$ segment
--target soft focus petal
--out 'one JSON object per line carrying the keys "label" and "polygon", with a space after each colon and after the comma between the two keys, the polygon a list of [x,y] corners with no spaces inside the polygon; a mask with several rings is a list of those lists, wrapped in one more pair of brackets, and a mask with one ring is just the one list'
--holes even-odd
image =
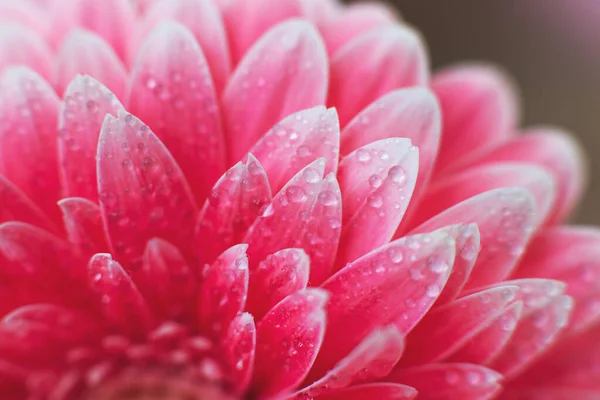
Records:
{"label": "soft focus petal", "polygon": [[84,255],[89,257],[96,253],[106,252],[109,248],[103,223],[100,206],[86,199],[73,197],[62,199],[58,204],[63,214],[63,220],[69,241],[78,248]]}
{"label": "soft focus petal", "polygon": [[[20,25],[14,24],[3,24],[0,28],[0,75],[7,67],[20,65],[29,67],[33,69],[45,79],[50,79],[52,72],[52,56],[50,50],[40,37],[28,29]],[[0,7],[0,19],[3,10]]]}

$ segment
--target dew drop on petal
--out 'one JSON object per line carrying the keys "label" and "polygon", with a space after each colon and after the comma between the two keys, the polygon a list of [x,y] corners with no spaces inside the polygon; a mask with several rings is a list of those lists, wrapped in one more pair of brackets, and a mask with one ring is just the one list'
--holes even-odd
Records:
{"label": "dew drop on petal", "polygon": [[307,198],[306,192],[302,187],[298,186],[289,186],[286,190],[285,195],[286,193],[286,198],[292,203],[297,203],[304,202]]}

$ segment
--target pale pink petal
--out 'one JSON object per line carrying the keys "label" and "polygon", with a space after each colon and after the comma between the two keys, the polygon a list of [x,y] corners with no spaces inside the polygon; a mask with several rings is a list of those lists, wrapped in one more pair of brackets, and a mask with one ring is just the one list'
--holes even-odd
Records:
{"label": "pale pink petal", "polygon": [[[256,42],[234,72],[223,94],[222,100],[230,162],[236,162],[241,159],[257,140],[279,121],[293,112],[321,105],[325,103],[329,72],[326,52],[319,34],[311,24],[305,21],[293,20],[278,25],[270,30]],[[253,2],[251,9],[259,10]]]}
{"label": "pale pink petal", "polygon": [[[52,73],[53,63],[51,51],[40,37],[32,31],[20,25],[11,23],[4,25],[0,28],[0,74],[2,74],[6,68],[19,65],[31,68],[47,80],[51,79]],[[3,10],[0,7],[0,15]]]}
{"label": "pale pink petal", "polygon": [[217,94],[221,93],[231,71],[231,63],[228,48],[227,38],[221,14],[212,0],[163,0],[155,3],[146,14],[141,25],[138,29],[136,37],[138,43],[133,45],[135,50],[141,43],[160,22],[168,20],[175,21],[189,29],[202,50],[208,64]]}
{"label": "pale pink petal", "polygon": [[108,252],[109,247],[103,223],[100,207],[96,204],[86,199],[73,197],[60,200],[58,204],[63,214],[63,219],[65,228],[69,241],[78,248],[85,256],[90,257],[96,253]]}
{"label": "pale pink petal", "polygon": [[474,167],[434,182],[421,199],[410,224],[414,226],[451,207],[478,194],[502,187],[520,187],[526,189],[532,196],[535,202],[535,213],[534,228],[540,225],[546,218],[555,198],[555,182],[551,174],[544,169],[532,164],[520,163],[493,163]]}
{"label": "pale pink petal", "polygon": [[485,290],[460,298],[433,310],[427,314],[407,337],[407,350],[401,361],[402,365],[424,364],[438,362],[458,348],[468,342],[476,335],[484,329],[487,322],[498,316],[509,303],[514,300],[518,287],[506,285]]}
{"label": "pale pink petal", "polygon": [[381,379],[389,373],[402,355],[404,348],[404,338],[394,325],[375,330],[364,339],[360,344],[341,360],[323,377],[289,397],[297,399],[317,397],[352,385],[358,382],[367,382]]}
{"label": "pale pink petal", "polygon": [[322,18],[317,25],[324,38],[329,54],[333,55],[347,43],[356,37],[370,30],[387,26],[395,25],[398,23],[397,14],[391,7],[385,4],[366,2],[356,2],[330,15],[329,18]]}
{"label": "pale pink petal", "polygon": [[153,239],[148,242],[143,257],[143,263],[140,269],[132,273],[132,278],[142,294],[147,300],[153,314],[166,320],[189,320],[196,317],[194,316],[197,288],[197,276],[179,250],[167,241],[159,239]]}
{"label": "pale pink petal", "polygon": [[277,24],[288,19],[302,16],[302,4],[301,0],[290,0],[274,2],[270,0],[255,0],[251,2],[244,0],[223,0],[222,12],[226,26],[230,44],[233,63],[237,64],[259,38],[272,27]]}
{"label": "pale pink petal", "polygon": [[109,254],[96,254],[90,260],[88,265],[89,285],[96,295],[101,307],[104,316],[109,323],[127,334],[140,334],[146,332],[151,327],[152,319],[148,306],[135,285],[120,264],[112,259]]}
{"label": "pale pink petal", "polygon": [[455,240],[456,246],[456,255],[450,276],[442,292],[436,301],[436,305],[439,306],[453,300],[459,295],[470,276],[472,270],[476,262],[481,247],[479,230],[476,224],[445,226],[443,219],[433,218],[417,228],[411,233],[427,233],[438,229],[446,233]]}
{"label": "pale pink petal", "polygon": [[533,362],[552,346],[562,330],[568,322],[573,303],[571,298],[565,295],[556,297],[545,306],[536,310],[525,316],[520,320],[516,329],[509,342],[500,354],[493,359],[489,364],[491,368],[502,373],[507,379],[513,377]]}
{"label": "pale pink petal", "polygon": [[307,287],[310,271],[310,259],[303,249],[285,249],[268,256],[265,260],[261,261],[256,268],[251,272],[247,306],[245,307],[254,316],[259,319],[274,306],[286,297],[294,293]]}
{"label": "pale pink petal", "polygon": [[18,221],[27,223],[33,225],[51,232],[56,233],[60,231],[55,223],[34,203],[26,195],[3,176],[0,174],[0,223],[11,221]]}
{"label": "pale pink petal", "polygon": [[62,0],[53,2],[50,8],[50,30],[48,40],[57,48],[64,38],[69,34],[71,30],[80,27],[95,32],[105,40],[121,59],[125,59],[135,24],[135,12],[129,0],[107,0],[103,1],[89,0]]}
{"label": "pale pink petal", "polygon": [[146,123],[170,151],[187,179],[197,201],[200,205],[209,194],[213,185],[225,171],[225,153],[217,98],[207,63],[192,34],[183,26],[173,22],[163,22],[153,31],[145,42],[138,56],[128,88],[128,109]]}
{"label": "pale pink petal", "polygon": [[60,221],[60,214],[56,203],[60,196],[60,187],[57,154],[57,118],[59,106],[59,100],[50,86],[36,73],[26,68],[19,67],[6,70],[0,81],[0,114],[2,118],[0,125],[0,172],[55,221]]}
{"label": "pale pink petal", "polygon": [[57,92],[62,95],[73,79],[80,74],[89,75],[104,85],[120,99],[124,97],[127,71],[121,61],[107,42],[94,33],[77,28],[68,35],[62,45],[58,54],[54,81]]}
{"label": "pale pink petal", "polygon": [[250,153],[245,163],[240,162],[235,165],[216,183],[211,195],[205,202],[199,216],[195,230],[196,242],[196,251],[201,263],[212,263],[219,254],[235,244],[239,243],[250,226],[269,204],[272,198],[269,182],[262,166]]}
{"label": "pale pink petal", "polygon": [[236,317],[231,323],[224,337],[223,344],[227,362],[229,369],[229,375],[233,388],[236,393],[243,393],[249,386],[254,368],[254,361],[256,349],[256,329],[253,316],[248,313],[243,313]]}
{"label": "pale pink petal", "polygon": [[360,148],[343,159],[340,164],[339,177],[340,185],[343,195],[343,227],[340,242],[340,249],[337,255],[336,264],[338,268],[349,262],[390,241],[403,217],[412,195],[418,174],[418,152],[408,139],[393,138],[381,140]]}
{"label": "pale pink petal", "polygon": [[308,110],[304,110],[290,115],[278,123],[255,144],[250,151],[261,163],[265,169],[273,191],[277,192],[299,171],[307,165],[319,158],[326,158],[325,175],[337,172],[339,153],[340,130],[336,111],[320,106]]}
{"label": "pale pink petal", "polygon": [[434,233],[403,238],[374,251],[346,266],[330,278],[321,286],[332,295],[327,307],[328,326],[324,344],[311,375],[312,381],[321,376],[362,341],[375,328],[395,322],[401,333],[408,333],[427,312],[440,294],[448,278],[454,258],[455,242],[445,234],[437,232]]}
{"label": "pale pink petal", "polygon": [[337,109],[342,128],[359,112],[377,99],[391,91],[405,87],[427,85],[429,77],[427,56],[420,38],[416,32],[405,26],[395,25],[369,31],[353,39],[336,52],[331,61],[331,82],[329,90],[328,105]]}
{"label": "pale pink petal", "polygon": [[98,183],[101,210],[109,234],[113,253],[127,269],[134,269],[140,266],[142,257],[147,241],[154,238],[165,238],[180,249],[186,257],[190,257],[193,251],[193,231],[197,212],[188,186],[179,168],[168,151],[148,127],[131,114],[119,112],[117,118],[107,115],[101,130],[97,157]]}
{"label": "pale pink petal", "polygon": [[371,383],[369,384],[354,386],[331,393],[316,397],[315,400],[354,400],[377,399],[410,400],[417,398],[417,391],[413,388],[409,386],[399,384],[383,383]]}
{"label": "pale pink petal", "polygon": [[476,364],[485,365],[503,349],[511,338],[521,317],[522,313],[523,305],[522,301],[517,301],[506,308],[502,313],[491,320],[483,329],[450,355],[447,360],[453,362],[464,362]]}
{"label": "pale pink petal", "polygon": [[[451,225],[476,223],[480,233],[481,249],[466,285],[467,289],[478,287],[499,281],[509,276],[530,238],[534,219],[534,204],[533,199],[525,189],[515,188],[500,188],[483,193],[466,200],[444,211],[424,224],[428,227],[434,227]],[[420,227],[415,231],[423,231]]]}
{"label": "pale pink petal", "polygon": [[98,202],[98,188],[96,172],[96,157],[98,145],[98,139],[104,118],[108,114],[115,116],[123,107],[113,93],[93,78],[85,76],[77,76],[67,87],[59,115],[59,122],[58,153],[61,177],[63,187],[62,191],[65,196],[72,197],[82,197],[94,202]]}
{"label": "pale pink petal", "polygon": [[305,249],[311,261],[311,272],[310,281],[311,285],[318,285],[330,275],[338,245],[341,223],[341,196],[335,176],[331,174],[322,179],[325,163],[325,159],[319,159],[302,170],[286,184],[251,227],[243,241],[250,245],[249,254],[253,271],[259,262],[274,252],[291,247]]}
{"label": "pale pink petal", "polygon": [[204,267],[202,271],[202,281],[198,293],[198,317],[199,329],[210,337],[217,338],[226,330],[233,319],[244,309],[247,297],[248,285],[248,259],[246,252],[248,246],[244,243],[228,249],[211,264]]}
{"label": "pale pink petal", "polygon": [[443,120],[443,128],[441,148],[436,164],[436,170],[440,172],[452,167],[452,163],[459,162],[471,153],[488,149],[496,144],[504,142],[512,135],[519,118],[518,103],[514,88],[507,77],[500,71],[488,66],[478,65],[463,65],[450,67],[441,71],[432,78],[432,88],[437,95],[441,105]]}
{"label": "pale pink petal", "polygon": [[284,299],[272,309],[257,323],[256,367],[252,382],[252,392],[261,397],[276,396],[292,389],[302,382],[312,366],[321,346],[325,331],[326,317],[324,308],[328,297],[327,293],[320,289],[306,289]]}
{"label": "pale pink petal", "polygon": [[501,389],[500,383],[502,376],[494,371],[478,365],[455,363],[448,364],[434,364],[392,372],[388,379],[395,382],[400,382],[414,387],[418,392],[418,399],[429,400],[485,400],[492,399]]}
{"label": "pale pink petal", "polygon": [[512,161],[533,163],[544,167],[553,175],[557,184],[556,197],[546,224],[554,224],[562,222],[571,212],[581,197],[586,185],[586,174],[585,157],[582,150],[569,134],[555,128],[533,128],[524,132],[523,136],[514,139],[476,157],[468,163],[480,163]]}
{"label": "pale pink petal", "polygon": [[44,16],[44,10],[36,5],[34,2],[26,1],[15,1],[7,0],[0,2],[0,24],[5,25],[5,26],[10,23],[16,23],[34,31],[43,37],[47,32],[48,26],[46,19]]}

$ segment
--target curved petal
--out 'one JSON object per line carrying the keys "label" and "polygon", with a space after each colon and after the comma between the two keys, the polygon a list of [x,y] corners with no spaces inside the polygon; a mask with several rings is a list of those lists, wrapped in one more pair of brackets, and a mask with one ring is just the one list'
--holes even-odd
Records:
{"label": "curved petal", "polygon": [[413,388],[407,385],[386,383],[372,383],[368,384],[354,386],[316,397],[315,400],[354,400],[377,399],[411,400],[417,398],[417,391]]}
{"label": "curved petal", "polygon": [[[51,78],[53,63],[51,51],[37,34],[18,24],[9,23],[0,27],[0,74],[2,74],[7,67],[20,65],[26,66],[34,70],[48,81]],[[0,7],[0,15],[2,10]]]}
{"label": "curved petal", "polygon": [[236,317],[230,324],[225,336],[223,343],[230,372],[229,376],[234,387],[235,393],[243,393],[249,386],[254,368],[254,364],[256,349],[256,328],[254,319],[250,313],[243,313]]}
{"label": "curved petal", "polygon": [[103,224],[100,206],[86,199],[73,197],[60,200],[58,204],[63,214],[63,218],[65,227],[69,241],[78,248],[85,256],[90,257],[96,253],[107,252],[109,248]]}

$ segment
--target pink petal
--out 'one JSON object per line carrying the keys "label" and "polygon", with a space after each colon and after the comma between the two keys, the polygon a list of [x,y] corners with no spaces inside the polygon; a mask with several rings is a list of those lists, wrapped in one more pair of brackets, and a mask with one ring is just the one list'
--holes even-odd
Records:
{"label": "pink petal", "polygon": [[[259,38],[272,27],[279,23],[302,15],[302,5],[300,0],[292,0],[273,2],[269,0],[257,0],[250,2],[243,0],[224,0],[225,6],[221,7],[229,38],[233,63],[237,64]],[[263,11],[268,9],[268,13]]]}
{"label": "pink petal", "polygon": [[311,109],[297,112],[288,116],[277,124],[258,141],[250,151],[261,163],[264,167],[274,192],[278,191],[299,171],[307,165],[319,158],[325,158],[326,162],[325,175],[337,172],[339,153],[339,137],[340,133],[336,110],[332,109],[327,110],[322,105]]}
{"label": "pink petal", "polygon": [[454,257],[455,243],[445,233],[435,233],[404,238],[389,244],[366,255],[343,268],[325,282],[322,287],[332,294],[327,307],[328,326],[323,348],[311,374],[312,379],[320,377],[338,361],[354,348],[375,328],[395,322],[401,333],[408,333],[435,302],[448,278]]}
{"label": "pink petal", "polygon": [[198,292],[198,322],[201,330],[211,337],[219,338],[222,332],[227,329],[232,320],[243,310],[246,302],[248,289],[248,258],[246,254],[247,244],[241,244],[227,250],[210,265],[206,265],[202,272],[202,282]]}
{"label": "pink petal", "polygon": [[455,300],[441,307],[436,308],[426,315],[410,334],[407,338],[408,344],[406,353],[402,359],[402,365],[424,364],[438,362],[458,348],[468,342],[484,328],[486,323],[500,314],[507,305],[515,299],[515,295],[518,287],[507,285],[485,290]]}
{"label": "pink petal", "polygon": [[118,118],[107,116],[102,127],[97,157],[98,185],[100,196],[100,204],[114,254],[129,268],[133,269],[139,266],[147,241],[156,237],[167,239],[181,250],[186,258],[192,254],[194,221],[197,212],[190,192],[182,173],[168,151],[148,127],[131,114],[120,112]]}
{"label": "pink petal", "polygon": [[391,240],[406,210],[416,183],[418,166],[418,152],[408,139],[393,138],[378,141],[357,150],[343,159],[340,165],[339,176],[340,185],[343,195],[343,227],[339,250],[336,261],[336,266],[342,266],[346,263],[352,261]]}
{"label": "pink petal", "polygon": [[129,0],[108,0],[100,2],[93,0],[63,0],[53,2],[49,11],[51,19],[50,23],[51,27],[49,40],[56,48],[72,29],[79,27],[95,32],[104,39],[115,51],[120,58],[124,61],[135,24],[135,12]]}
{"label": "pink petal", "polygon": [[470,162],[475,163],[482,163],[502,161],[511,161],[535,163],[547,169],[554,177],[557,183],[556,198],[553,204],[547,224],[555,224],[561,222],[569,215],[581,197],[585,187],[586,177],[585,158],[581,149],[571,136],[560,130],[553,128],[535,128],[526,131],[522,137],[516,138],[485,153]]}
{"label": "pink petal", "polygon": [[353,350],[333,367],[325,376],[294,394],[293,398],[300,399],[318,397],[352,385],[358,382],[365,382],[377,380],[387,375],[398,361],[402,355],[404,348],[404,338],[394,325],[375,330],[370,334]]}
{"label": "pink petal", "polygon": [[125,67],[108,43],[99,36],[91,32],[80,29],[76,29],[69,34],[63,43],[58,56],[54,82],[57,91],[60,95],[65,91],[72,79],[76,78],[78,74],[86,74],[107,86],[119,99],[123,99],[125,90],[126,74]]}
{"label": "pink petal", "polygon": [[364,33],[374,29],[398,24],[397,15],[390,5],[367,2],[359,2],[342,8],[328,18],[324,18],[318,24],[319,29],[323,35],[329,54],[333,55],[348,42]]}
{"label": "pink petal", "polygon": [[484,192],[494,189],[505,187],[521,187],[525,189],[532,195],[535,202],[535,227],[539,226],[544,220],[551,209],[555,195],[555,183],[553,177],[544,169],[532,164],[516,163],[494,163],[468,169],[457,174],[440,180],[432,184],[420,202],[411,225],[422,222],[431,217],[465,200]]}
{"label": "pink petal", "polygon": [[510,386],[504,390],[498,399],[501,400],[566,400],[570,399],[585,400],[596,400],[599,392],[595,389],[583,389],[564,387],[557,387],[552,384],[550,385],[545,385],[542,387],[517,387],[513,388]]}
{"label": "pink petal", "polygon": [[144,253],[142,267],[133,273],[133,279],[142,294],[147,300],[150,308],[155,315],[165,320],[187,320],[195,318],[194,314],[197,288],[195,273],[177,248],[168,242],[160,239],[153,239],[148,242]]}
{"label": "pink petal", "polygon": [[423,86],[428,84],[429,75],[428,70],[429,66],[423,43],[415,31],[405,26],[395,25],[368,31],[350,41],[339,50],[335,54],[331,60],[331,82],[329,90],[328,105],[337,109],[342,128],[359,112],[377,99],[391,91],[404,87],[415,86]]}
{"label": "pink petal", "polygon": [[122,104],[116,99],[115,95],[95,79],[85,76],[77,76],[69,85],[66,90],[60,113],[59,126],[58,150],[63,191],[66,196],[73,197],[82,197],[94,202],[98,202],[98,189],[96,173],[96,162],[95,158],[98,146],[98,137],[106,114],[116,116],[118,111],[124,110]]}
{"label": "pink petal", "polygon": [[[7,68],[11,66],[26,66],[33,69],[45,79],[50,79],[52,72],[52,55],[49,48],[37,34],[30,30],[18,24],[9,23],[0,27],[0,75]],[[0,6],[0,15],[3,10]]]}
{"label": "pink petal", "polygon": [[413,233],[427,233],[438,229],[446,233],[455,240],[456,246],[456,255],[450,276],[442,292],[436,301],[436,305],[440,306],[453,300],[459,295],[469,278],[480,251],[480,235],[477,224],[444,226],[443,220],[437,218],[433,218],[417,228]]}
{"label": "pink petal", "polygon": [[306,289],[284,299],[272,309],[266,315],[257,325],[256,366],[252,384],[252,392],[261,397],[274,396],[290,390],[302,382],[308,373],[318,353],[322,343],[325,329],[326,317],[324,309],[328,296],[325,291],[318,289]]}
{"label": "pink petal", "polygon": [[431,364],[426,366],[407,369],[394,372],[387,378],[393,381],[400,382],[412,386],[419,392],[418,400],[449,400],[453,399],[470,400],[484,400],[491,399],[499,392],[501,387],[499,382],[502,376],[494,371],[478,365],[456,363],[458,364]]}
{"label": "pink petal", "polygon": [[381,383],[371,383],[369,384],[354,386],[337,391],[336,392],[316,397],[315,400],[353,400],[376,399],[411,400],[417,397],[417,391],[413,388],[409,386],[399,384]]}
{"label": "pink petal", "polygon": [[[239,161],[258,139],[263,135],[277,122],[292,113],[325,103],[328,80],[328,65],[326,52],[319,34],[311,24],[304,21],[292,20],[278,25],[270,30],[254,44],[235,70],[223,94],[222,101],[229,153],[229,162]],[[253,1],[251,9],[259,10]],[[269,10],[279,7],[271,3]],[[272,13],[261,13],[267,15]]]}
{"label": "pink petal", "polygon": [[24,222],[38,227],[54,233],[59,231],[53,221],[29,199],[26,195],[3,176],[0,174],[0,222],[17,221]]}
{"label": "pink petal", "polygon": [[483,329],[451,354],[446,360],[453,362],[466,362],[476,364],[485,365],[503,349],[511,338],[522,315],[523,304],[520,300],[504,309],[502,313],[489,321]]}
{"label": "pink petal", "polygon": [[22,67],[6,70],[0,81],[0,113],[2,120],[0,127],[0,172],[54,220],[60,220],[59,211],[57,205],[60,189],[57,156],[57,118],[59,101],[51,87],[37,73]]}
{"label": "pink petal", "polygon": [[512,134],[518,121],[518,101],[513,86],[507,77],[500,71],[488,66],[478,65],[451,66],[433,77],[432,88],[437,95],[441,105],[443,118],[443,128],[441,148],[436,165],[437,172],[445,170],[471,153],[488,149],[508,139]]}
{"label": "pink petal", "polygon": [[109,246],[103,224],[100,207],[87,199],[73,197],[60,200],[58,204],[63,214],[63,218],[65,227],[69,241],[78,248],[85,256],[90,257],[94,254],[108,251]]}
{"label": "pink petal", "polygon": [[437,154],[441,131],[441,116],[439,106],[435,97],[428,89],[420,88],[407,88],[392,92],[376,100],[355,116],[343,130],[340,153],[345,156],[351,152],[372,142],[388,138],[398,137],[410,139],[413,145],[419,149],[419,172],[415,194],[421,193],[420,187],[424,187],[431,171]]}
{"label": "pink petal", "polygon": [[223,342],[225,352],[230,372],[229,377],[232,382],[235,393],[243,393],[249,386],[254,367],[254,362],[256,347],[256,329],[254,319],[251,314],[243,313],[236,317],[230,324]]}
{"label": "pink petal", "polygon": [[517,277],[531,277],[550,278],[562,281],[567,284],[566,293],[574,298],[575,302],[569,325],[569,331],[574,332],[583,329],[600,319],[600,265],[598,261],[600,257],[599,247],[600,241],[600,233],[596,229],[569,227],[556,227],[542,232],[533,239],[526,252],[515,275]]}
{"label": "pink petal", "polygon": [[245,163],[240,162],[233,166],[216,184],[211,195],[205,202],[198,219],[195,232],[197,247],[197,252],[201,263],[212,263],[219,254],[235,244],[240,243],[247,230],[270,202],[272,198],[270,185],[263,167],[250,153]]}
{"label": "pink petal", "polygon": [[144,17],[143,22],[139,28],[136,36],[138,42],[147,37],[150,33],[160,22],[168,20],[177,22],[189,29],[205,55],[217,93],[221,93],[231,71],[231,63],[224,23],[218,9],[212,0],[172,0],[170,1],[158,1],[150,8]]}
{"label": "pink petal", "polygon": [[135,285],[120,264],[112,259],[109,254],[96,254],[90,260],[88,266],[89,284],[99,301],[104,316],[109,324],[119,328],[123,332],[127,334],[143,334],[151,327],[152,317],[145,301]]}
{"label": "pink petal", "polygon": [[253,271],[260,260],[277,251],[288,248],[303,248],[307,253],[311,261],[311,285],[317,285],[330,275],[338,243],[341,223],[341,195],[335,177],[332,173],[322,180],[325,160],[319,159],[302,170],[283,187],[263,213],[252,225],[243,241],[250,245],[249,256],[252,263],[251,270]]}
{"label": "pink petal", "polygon": [[42,36],[46,34],[48,28],[44,14],[44,10],[36,5],[35,3],[26,1],[2,1],[0,4],[0,24],[5,26],[11,23],[14,23],[32,30],[37,34]]}
{"label": "pink petal", "polygon": [[[480,232],[481,248],[478,256],[466,286],[467,289],[479,287],[502,280],[510,274],[531,236],[534,217],[534,211],[533,199],[525,189],[515,188],[503,188],[485,192],[464,201],[444,211],[424,224],[428,227],[433,227],[457,224],[465,224],[476,223]],[[422,227],[415,230],[421,231]]]}
{"label": "pink petal", "polygon": [[310,260],[307,254],[301,249],[286,249],[268,256],[265,260],[260,262],[257,267],[250,273],[250,284],[246,309],[259,319],[263,317],[265,313],[286,297],[294,293],[307,287],[310,271]]}
{"label": "pink petal", "polygon": [[225,172],[225,155],[218,104],[208,65],[201,49],[197,44],[192,34],[184,26],[171,22],[163,22],[153,31],[145,42],[138,56],[132,75],[128,91],[128,101],[129,109],[149,126],[169,150],[185,175],[198,203],[202,203],[219,177]]}
{"label": "pink petal", "polygon": [[507,379],[516,375],[547,350],[554,343],[562,329],[566,326],[573,304],[572,298],[565,296],[558,296],[547,305],[523,317],[520,321],[510,341],[500,354],[491,361],[490,367],[502,373]]}

